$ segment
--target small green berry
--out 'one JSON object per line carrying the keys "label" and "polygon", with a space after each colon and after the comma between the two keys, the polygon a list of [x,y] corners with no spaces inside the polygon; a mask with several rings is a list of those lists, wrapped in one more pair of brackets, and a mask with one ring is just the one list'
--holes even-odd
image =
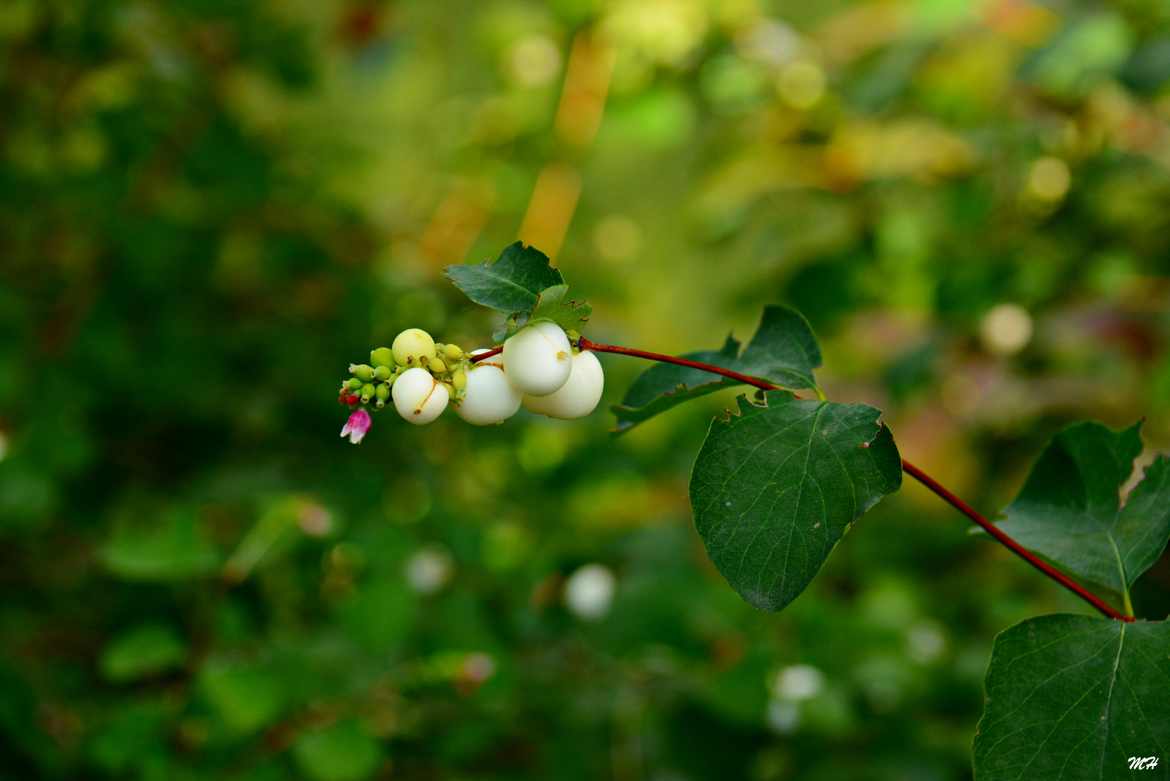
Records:
{"label": "small green berry", "polygon": [[350,364],[349,369],[350,373],[362,380],[367,382],[373,379],[374,371],[372,367],[366,364]]}
{"label": "small green berry", "polygon": [[347,389],[352,391],[356,391],[360,390],[361,386],[363,385],[363,381],[357,377],[353,377],[346,381],[344,385]]}
{"label": "small green berry", "polygon": [[454,372],[452,379],[452,384],[456,390],[461,391],[466,388],[467,382],[467,372],[461,369]]}
{"label": "small green berry", "polygon": [[375,393],[375,389],[373,385],[368,382],[361,387],[361,401],[364,403],[368,403]]}
{"label": "small green berry", "polygon": [[392,350],[387,347],[380,347],[371,351],[370,356],[371,364],[375,366],[394,366],[394,358]]}
{"label": "small green berry", "polygon": [[391,369],[386,365],[378,365],[374,370],[373,378],[379,381],[385,381],[391,376]]}
{"label": "small green berry", "polygon": [[402,332],[394,339],[392,351],[397,364],[403,366],[418,366],[424,363],[423,359],[434,358],[436,354],[434,340],[425,330],[413,328]]}
{"label": "small green berry", "polygon": [[458,345],[452,344],[448,344],[444,346],[443,353],[446,358],[453,360],[459,360],[463,355],[463,350]]}
{"label": "small green berry", "polygon": [[379,408],[384,405],[384,402],[390,398],[391,392],[390,385],[387,383],[381,383],[376,386],[375,395],[378,401]]}
{"label": "small green berry", "polygon": [[432,358],[428,360],[427,366],[432,373],[438,374],[445,373],[447,369],[446,363],[440,358]]}

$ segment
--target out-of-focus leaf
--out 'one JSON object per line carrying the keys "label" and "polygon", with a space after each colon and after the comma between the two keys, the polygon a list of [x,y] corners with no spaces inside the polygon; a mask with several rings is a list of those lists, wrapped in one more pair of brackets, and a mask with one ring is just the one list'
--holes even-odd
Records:
{"label": "out-of-focus leaf", "polygon": [[[687,354],[682,357],[763,378],[789,389],[816,388],[813,371],[821,365],[821,356],[818,344],[807,321],[795,309],[771,304],[765,309],[756,333],[740,355],[737,340],[729,337],[720,351],[705,351]],[[631,386],[621,404],[611,407],[617,419],[616,432],[622,432],[685,401],[706,395],[722,388],[741,384],[734,380],[697,369],[659,363],[642,373]]]}
{"label": "out-of-focus leaf", "polygon": [[340,606],[340,617],[349,636],[374,652],[381,653],[392,652],[403,647],[408,636],[417,612],[417,595],[400,579],[383,578],[362,586]]}
{"label": "out-of-focus leaf", "polygon": [[559,271],[551,267],[548,257],[534,247],[515,242],[507,247],[495,261],[472,265],[450,265],[444,270],[452,282],[474,302],[505,313],[526,312],[537,306],[540,294],[548,288],[563,284],[564,280]]}
{"label": "out-of-focus leaf", "polygon": [[1121,69],[1132,47],[1133,34],[1120,14],[1112,12],[1102,12],[1082,17],[1071,23],[1055,37],[1052,43],[1037,52],[1023,67],[1022,76],[1050,93],[1064,97],[1075,97],[1085,94],[1092,88]]}
{"label": "out-of-focus leaf", "polygon": [[331,517],[328,511],[312,500],[297,496],[280,498],[266,510],[244,536],[223,567],[224,576],[233,582],[244,580],[252,571],[265,562],[275,559],[298,539],[307,524],[313,534],[327,534],[331,529]]}
{"label": "out-of-focus leaf", "polygon": [[208,575],[216,569],[219,557],[215,549],[200,533],[195,515],[190,512],[176,512],[159,520],[156,525],[144,525],[140,524],[119,526],[102,550],[101,559],[112,574],[128,580],[149,581],[181,580]]}
{"label": "out-of-focus leaf", "polygon": [[1030,549],[1038,552],[1079,577],[1122,593],[1159,558],[1170,536],[1170,459],[1160,456],[1147,468],[1144,479],[1133,489],[1123,507],[1120,501],[1120,488],[1131,475],[1134,461],[1142,449],[1139,423],[1122,431],[1113,431],[1097,422],[1083,422],[1070,426],[1058,434],[1041,454],[1016,500],[1005,510],[1006,518],[999,527]]}
{"label": "out-of-focus leaf", "polygon": [[357,722],[348,720],[336,723],[322,730],[305,733],[299,737],[293,748],[294,757],[302,772],[313,781],[360,781],[370,776],[377,768],[381,760],[381,751],[377,742],[365,732]]}
{"label": "out-of-focus leaf", "polygon": [[156,674],[181,666],[186,657],[187,645],[171,626],[160,624],[147,624],[135,628],[114,639],[104,650],[100,659],[100,669],[105,679],[116,682],[123,682]]}
{"label": "out-of-focus leaf", "polygon": [[242,733],[253,732],[275,721],[284,708],[287,697],[280,678],[271,670],[261,666],[245,666],[213,661],[201,671],[200,686],[204,696],[214,709],[219,720],[233,732]]}
{"label": "out-of-focus leaf", "polygon": [[166,755],[166,745],[165,736],[168,723],[173,714],[168,704],[157,700],[136,701],[114,711],[109,719],[97,729],[87,748],[87,752],[95,764],[113,776],[129,777],[134,775],[133,770],[160,759]]}
{"label": "out-of-focus leaf", "polygon": [[899,488],[901,479],[900,457],[889,430],[879,422],[880,412],[870,406],[799,400],[785,392],[768,392],[763,407],[739,396],[739,415],[714,420],[694,466],[689,490],[696,527],[713,562],[730,584],[747,602],[763,610],[779,611],[804,590],[850,525],[883,497]]}
{"label": "out-of-focus leaf", "polygon": [[[1170,778],[1165,759],[1170,743],[1170,699],[1165,695],[1170,681],[1170,624],[1141,622],[1131,624],[1089,616],[1053,615],[1029,619],[1001,633],[996,640],[986,678],[986,702],[973,745],[975,781],[1014,781],[1018,779],[1067,779],[1071,781],[1134,778]],[[1158,757],[1157,767],[1136,773],[1127,762],[1134,757]]]}

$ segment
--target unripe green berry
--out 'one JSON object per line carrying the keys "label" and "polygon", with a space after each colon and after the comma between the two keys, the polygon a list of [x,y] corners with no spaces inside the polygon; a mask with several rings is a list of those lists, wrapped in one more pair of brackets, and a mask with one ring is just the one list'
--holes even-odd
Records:
{"label": "unripe green berry", "polygon": [[372,367],[366,364],[350,364],[349,369],[350,373],[361,380],[367,382],[373,379],[374,371]]}
{"label": "unripe green berry", "polygon": [[391,392],[391,386],[387,383],[381,383],[376,386],[375,393],[377,399],[379,403],[379,408],[384,405],[384,402],[389,399]]}
{"label": "unripe green berry", "polygon": [[346,381],[344,385],[347,389],[352,391],[356,391],[360,390],[361,386],[363,385],[363,381],[357,377],[353,377]]}
{"label": "unripe green berry", "polygon": [[381,381],[387,380],[391,374],[391,369],[386,365],[378,365],[374,370],[374,379]]}
{"label": "unripe green berry", "polygon": [[453,360],[459,360],[463,355],[463,351],[458,345],[452,344],[448,344],[444,346],[443,353],[446,358]]}
{"label": "unripe green berry", "polygon": [[446,363],[441,359],[436,357],[428,360],[427,367],[432,373],[438,374],[445,373],[447,369]]}
{"label": "unripe green berry", "polygon": [[375,366],[393,366],[395,362],[393,352],[389,347],[380,347],[371,351],[370,355],[371,363]]}
{"label": "unripe green berry", "polygon": [[373,385],[368,382],[361,387],[361,402],[366,403],[375,395],[375,389]]}
{"label": "unripe green berry", "polygon": [[454,372],[452,379],[452,383],[456,390],[461,391],[465,389],[467,385],[467,372],[461,369]]}
{"label": "unripe green berry", "polygon": [[412,367],[422,365],[424,359],[428,360],[435,357],[436,353],[434,341],[427,332],[417,328],[405,330],[396,336],[392,348],[394,359],[398,365]]}

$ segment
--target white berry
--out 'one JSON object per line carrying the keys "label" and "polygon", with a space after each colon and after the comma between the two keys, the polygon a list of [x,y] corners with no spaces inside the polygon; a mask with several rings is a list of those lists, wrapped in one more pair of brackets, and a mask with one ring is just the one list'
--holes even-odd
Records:
{"label": "white berry", "polygon": [[[488,425],[500,423],[513,415],[519,410],[521,403],[521,394],[510,382],[501,368],[489,360],[472,366],[466,373],[466,384],[462,399],[456,403],[455,411],[462,419],[474,425]],[[484,350],[477,350],[471,354],[475,355]]]}
{"label": "white berry", "polygon": [[395,381],[391,389],[391,393],[396,410],[406,420],[419,426],[434,421],[448,405],[449,395],[447,388],[436,380],[427,370],[420,368],[411,368],[403,372]]}
{"label": "white berry", "polygon": [[604,385],[604,374],[600,363],[593,352],[583,351],[573,356],[571,372],[568,380],[561,388],[549,395],[539,396],[524,395],[523,404],[527,410],[555,418],[573,419],[587,416],[595,409],[600,400]]}
{"label": "white berry", "polygon": [[534,396],[543,396],[555,392],[565,384],[572,370],[571,346],[565,333],[557,324],[547,321],[542,321],[526,327],[505,341],[502,355],[505,373],[512,384],[522,393]]}

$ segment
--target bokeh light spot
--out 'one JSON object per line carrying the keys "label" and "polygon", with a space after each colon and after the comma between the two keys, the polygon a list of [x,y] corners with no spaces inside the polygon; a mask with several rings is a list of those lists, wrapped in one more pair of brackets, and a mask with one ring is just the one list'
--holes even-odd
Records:
{"label": "bokeh light spot", "polygon": [[1016,304],[1004,303],[993,307],[982,319],[980,330],[981,339],[988,350],[997,355],[1011,355],[1019,352],[1030,342],[1033,332],[1032,318],[1024,308]]}

